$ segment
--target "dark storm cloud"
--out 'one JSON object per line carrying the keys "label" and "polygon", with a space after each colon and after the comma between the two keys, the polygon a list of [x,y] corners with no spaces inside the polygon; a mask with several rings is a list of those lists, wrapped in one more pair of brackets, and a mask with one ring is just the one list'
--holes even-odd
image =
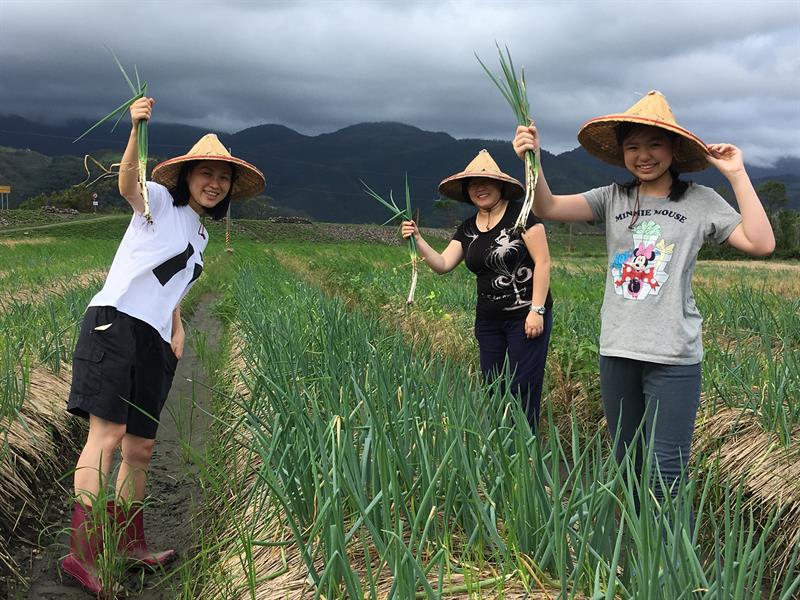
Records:
{"label": "dark storm cloud", "polygon": [[696,3],[588,2],[534,3],[449,2],[417,4],[394,2],[22,2],[0,2],[0,112],[36,118],[99,117],[126,97],[127,90],[104,44],[112,47],[126,66],[136,63],[158,102],[155,118],[231,131],[263,123],[281,123],[308,134],[330,131],[358,122],[393,120],[462,137],[510,138],[515,125],[511,113],[474,58],[475,51],[492,69],[497,67],[495,39],[510,47],[517,64],[526,66],[531,104],[547,148],[557,152],[574,148],[576,130],[586,118],[625,109],[650,89],[662,89],[681,123],[708,141],[730,141],[743,147],[749,161],[766,162],[782,155],[800,155],[800,52],[800,10],[796,2],[714,2]]}

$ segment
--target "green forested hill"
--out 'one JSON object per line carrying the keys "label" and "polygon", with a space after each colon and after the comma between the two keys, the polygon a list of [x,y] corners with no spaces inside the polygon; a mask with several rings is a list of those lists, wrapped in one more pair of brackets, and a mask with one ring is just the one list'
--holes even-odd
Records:
{"label": "green forested hill", "polygon": [[[318,220],[338,222],[381,222],[387,217],[385,210],[363,193],[361,179],[382,195],[393,189],[398,196],[402,195],[404,176],[407,172],[415,205],[427,224],[437,224],[455,217],[433,209],[438,181],[460,170],[483,148],[487,148],[505,171],[522,179],[522,163],[514,156],[509,140],[456,139],[446,133],[424,131],[402,123],[359,123],[331,133],[307,136],[280,125],[262,125],[231,134],[219,133],[220,139],[237,155],[257,165],[267,177],[267,194],[276,205]],[[75,122],[55,127],[32,123],[18,117],[0,117],[0,145],[24,150],[0,150],[0,184],[12,184],[12,207],[35,194],[64,188],[84,180],[83,155],[89,153],[108,164],[121,152],[127,139],[128,127],[97,133],[74,145],[71,141],[91,124]],[[543,162],[551,188],[556,192],[573,193],[627,178],[625,171],[599,163],[579,148],[556,156],[545,152]],[[150,154],[159,160],[186,151],[206,131],[188,126],[153,123],[150,128]],[[800,159],[784,159],[773,169],[749,168],[753,178],[786,180],[793,206],[800,207]],[[696,181],[715,187],[725,182],[716,172],[710,170],[690,177]]]}

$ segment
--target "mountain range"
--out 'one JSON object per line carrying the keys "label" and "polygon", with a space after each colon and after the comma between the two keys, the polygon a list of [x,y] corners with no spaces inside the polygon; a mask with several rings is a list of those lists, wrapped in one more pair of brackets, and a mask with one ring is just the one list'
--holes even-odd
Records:
{"label": "mountain range", "polygon": [[[457,139],[444,132],[432,132],[395,122],[360,123],[332,132],[309,137],[279,124],[258,125],[232,134],[217,132],[222,143],[231,148],[234,154],[256,165],[265,175],[270,203],[291,213],[331,222],[382,222],[389,216],[385,209],[364,193],[362,181],[384,196],[391,189],[398,204],[404,201],[404,179],[407,173],[414,208],[419,210],[424,224],[441,224],[445,216],[433,208],[439,181],[460,170],[483,148],[487,149],[506,173],[523,180],[522,164],[514,154],[509,140]],[[72,142],[92,124],[78,120],[58,125],[38,123],[15,116],[0,116],[0,185],[12,185],[11,206],[15,206],[32,195],[62,189],[86,179],[83,156],[87,154],[113,162],[124,149],[130,126],[122,122],[116,131],[99,128],[78,143]],[[558,193],[574,193],[630,178],[626,171],[595,160],[581,148],[556,155],[543,151],[542,161],[551,189]],[[196,127],[155,122],[149,126],[150,156],[159,160],[184,153],[207,131]],[[772,179],[786,183],[791,207],[800,210],[800,157],[780,158],[772,168],[747,166],[754,183]],[[714,168],[683,176],[713,188],[727,183]],[[464,206],[454,212],[461,214],[470,207]]]}

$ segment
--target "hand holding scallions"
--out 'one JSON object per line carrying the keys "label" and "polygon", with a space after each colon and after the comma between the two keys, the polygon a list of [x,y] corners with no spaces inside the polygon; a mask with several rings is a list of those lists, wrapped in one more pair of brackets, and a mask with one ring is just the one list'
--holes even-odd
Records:
{"label": "hand holding scallions", "polygon": [[[393,195],[390,189],[388,201],[383,198],[362,181],[366,192],[370,196],[392,212],[392,216],[385,224],[399,218],[402,222],[409,221],[413,213],[411,206],[411,194],[406,174],[405,181],[405,210],[398,207],[393,198]],[[418,274],[417,265],[419,258],[416,237],[410,237],[411,233],[407,236],[403,236],[408,240],[409,253],[412,270],[411,282],[408,297],[407,295],[406,306],[412,305],[414,300]]]}
{"label": "hand holding scallions", "polygon": [[132,208],[149,219],[149,207],[145,195],[146,189],[139,145],[142,131],[140,131],[152,117],[153,99],[148,97],[142,97],[132,102],[129,109],[131,117],[132,127],[131,134],[120,164],[118,185],[120,194],[128,201]]}
{"label": "hand holding scallions", "polygon": [[[502,71],[502,75],[494,75],[476,54],[476,57],[484,70],[502,94],[512,109],[518,124],[523,127],[529,124],[534,125],[530,115],[530,105],[527,95],[527,90],[524,69],[517,73],[509,49],[505,47],[505,54],[497,43],[497,48]],[[522,208],[513,228],[514,232],[521,235],[525,230],[526,219],[534,204],[535,189],[538,181],[539,171],[539,155],[534,148],[524,154],[525,174],[525,194]]]}
{"label": "hand holding scallions", "polygon": [[140,121],[145,120],[149,121],[152,115],[152,108],[154,104],[154,99],[152,98],[142,97],[135,101],[130,107],[131,118],[133,129],[136,130]]}
{"label": "hand holding scallions", "polygon": [[407,220],[402,222],[401,227],[401,234],[404,239],[409,239],[413,235],[418,242],[420,235],[419,230],[416,224],[413,220]]}
{"label": "hand holding scallions", "polygon": [[535,152],[538,163],[540,156],[540,143],[538,131],[533,120],[529,126],[525,126],[521,125],[517,127],[515,136],[512,143],[513,148],[518,157],[523,161],[525,157],[525,152],[530,151]]}

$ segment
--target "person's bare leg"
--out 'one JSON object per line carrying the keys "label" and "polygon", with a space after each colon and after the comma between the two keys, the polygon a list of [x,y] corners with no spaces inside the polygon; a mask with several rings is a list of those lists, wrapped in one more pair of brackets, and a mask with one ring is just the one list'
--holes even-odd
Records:
{"label": "person's bare leg", "polygon": [[91,506],[94,499],[99,495],[101,481],[105,482],[109,476],[115,452],[120,445],[125,434],[126,425],[112,422],[90,414],[88,437],[78,461],[74,475],[74,489],[77,500],[87,506]]}
{"label": "person's bare leg", "polygon": [[[89,432],[74,473],[74,487],[76,499],[70,526],[70,552],[61,563],[61,569],[68,575],[76,580],[90,593],[97,595],[103,593],[103,586],[97,571],[96,562],[97,558],[103,551],[103,528],[106,521],[91,509],[101,490],[104,491],[115,453],[120,444],[125,433],[126,425],[122,425],[91,415],[89,421]],[[107,511],[107,506],[97,507],[103,513]]]}
{"label": "person's bare leg", "polygon": [[122,460],[117,479],[117,501],[116,516],[117,522],[123,529],[121,545],[125,554],[147,566],[156,567],[165,563],[173,557],[174,549],[160,552],[153,552],[148,549],[144,528],[144,507],[143,502],[146,492],[147,475],[153,451],[155,440],[141,437],[126,433],[122,441]]}
{"label": "person's bare leg", "polygon": [[130,505],[133,502],[141,502],[145,499],[147,475],[155,443],[154,439],[145,438],[126,433],[122,439],[122,459],[117,477],[116,494],[118,502]]}

